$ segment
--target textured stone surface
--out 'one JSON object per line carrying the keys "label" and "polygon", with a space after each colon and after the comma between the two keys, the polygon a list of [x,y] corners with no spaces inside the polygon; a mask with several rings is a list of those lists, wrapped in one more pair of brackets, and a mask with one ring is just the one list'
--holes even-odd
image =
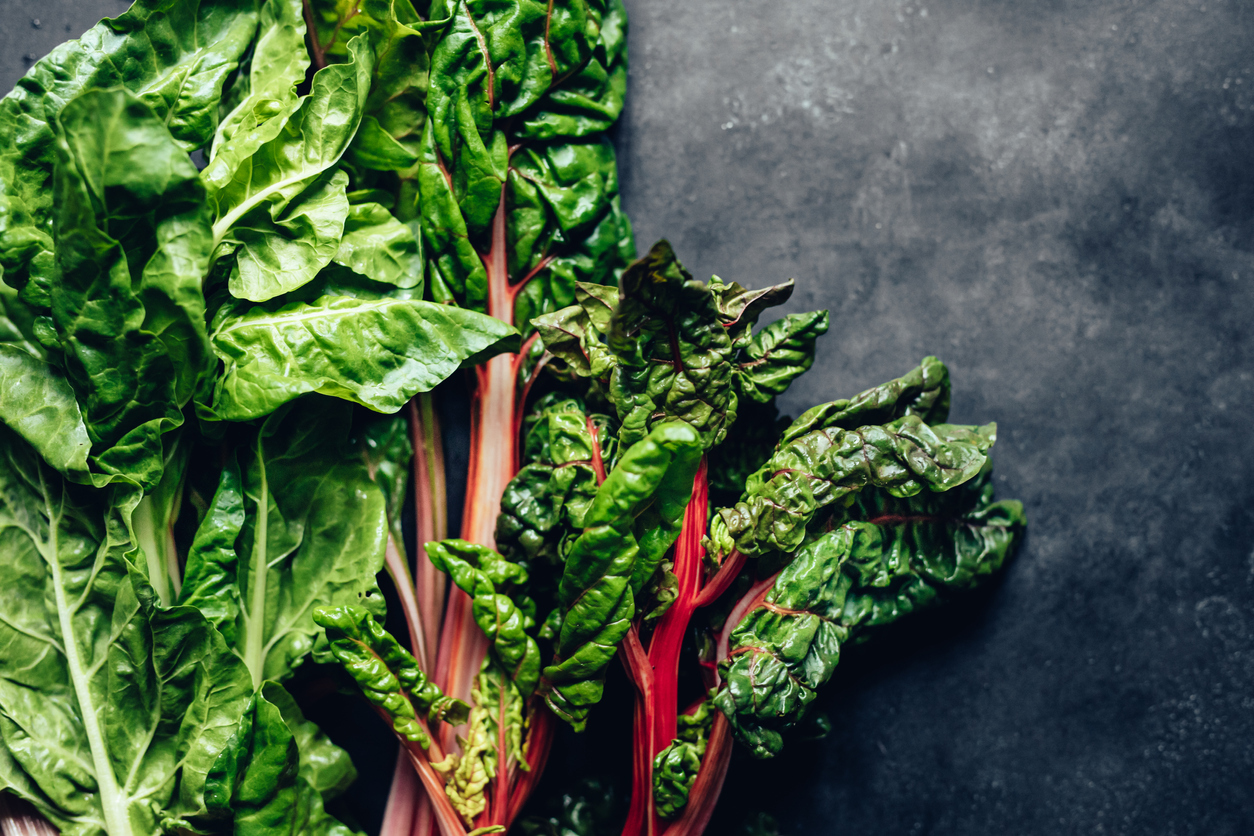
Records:
{"label": "textured stone surface", "polygon": [[[775,763],[737,761],[713,833],[728,833],[748,811],[771,811],[786,834],[1246,834],[1254,828],[1254,546],[1254,370],[1251,325],[1254,313],[1254,6],[1240,0],[910,0],[791,0],[764,6],[736,0],[630,0],[632,69],[627,113],[618,134],[625,201],[642,247],[666,235],[693,272],[753,283],[796,277],[799,289],[789,309],[831,308],[834,328],[821,344],[819,364],[785,399],[792,413],[900,374],[928,352],[942,356],[953,373],[955,421],[999,420],[998,483],[1002,496],[1022,498],[1031,518],[1027,545],[996,589],[850,653],[822,701],[835,730],[820,743],[793,743]],[[22,55],[42,52],[124,3],[1,0],[0,52],[6,89],[25,67]]]}

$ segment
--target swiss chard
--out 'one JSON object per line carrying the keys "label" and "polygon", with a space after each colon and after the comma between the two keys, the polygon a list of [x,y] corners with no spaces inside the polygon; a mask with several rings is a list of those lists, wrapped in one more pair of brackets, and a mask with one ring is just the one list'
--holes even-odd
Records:
{"label": "swiss chard", "polygon": [[[0,613],[0,784],[69,834],[352,833],[326,809],[355,776],[347,755],[302,714],[295,668],[334,662],[396,735],[400,751],[383,834],[465,836],[508,830],[539,780],[559,718],[581,730],[602,699],[608,665],[618,655],[636,691],[632,797],[622,834],[699,834],[708,823],[736,738],[761,757],[776,754],[836,665],[842,645],[985,578],[1008,560],[1025,520],[1019,503],[993,501],[988,454],[996,428],[948,425],[949,373],[935,357],[884,386],[780,420],[773,400],[811,366],[827,312],[790,313],[757,328],[764,312],[789,300],[792,282],[756,289],[691,277],[664,241],[639,260],[619,199],[614,147],[605,134],[621,112],[626,84],[626,22],[621,0],[143,0],[37,63],[0,106],[0,535],[6,553]],[[463,368],[471,384],[469,476],[460,539],[448,539],[442,445],[433,388]],[[523,824],[531,833],[600,830],[607,811],[571,798],[560,815]],[[385,567],[399,596],[410,646],[385,632],[377,575]],[[680,704],[683,660],[695,659],[696,700]]]}

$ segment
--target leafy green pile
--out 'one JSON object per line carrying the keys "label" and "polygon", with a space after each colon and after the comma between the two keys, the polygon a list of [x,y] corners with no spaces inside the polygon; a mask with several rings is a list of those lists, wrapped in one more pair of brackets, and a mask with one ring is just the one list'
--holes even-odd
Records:
{"label": "leafy green pile", "polygon": [[[609,128],[621,112],[626,84],[625,16],[620,0],[142,0],[39,61],[0,105],[0,647],[0,788],[27,801],[63,833],[351,834],[328,810],[356,778],[350,756],[305,716],[292,674],[311,664],[361,696],[398,738],[398,761],[382,832],[466,836],[505,831],[517,820],[541,776],[559,720],[580,731],[601,705],[608,666],[618,657],[636,689],[631,799],[622,833],[700,834],[710,818],[736,737],[760,757],[777,754],[833,671],[843,645],[986,578],[1006,561],[1025,522],[1019,503],[993,501],[988,454],[996,429],[948,425],[949,372],[934,358],[886,385],[782,420],[773,400],[812,365],[827,313],[790,313],[758,328],[763,312],[789,300],[792,282],[759,290],[692,279],[663,241],[639,260],[621,207]],[[470,459],[460,539],[449,538],[436,386],[463,368],[470,383]],[[523,821],[524,832],[604,832],[622,819],[613,807],[568,799],[553,815]],[[408,635],[386,632],[380,576],[398,598]]]}

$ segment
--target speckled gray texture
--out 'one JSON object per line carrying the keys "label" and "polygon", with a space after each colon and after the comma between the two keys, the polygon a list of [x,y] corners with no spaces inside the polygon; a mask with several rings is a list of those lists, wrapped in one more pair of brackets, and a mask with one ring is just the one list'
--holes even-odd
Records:
{"label": "speckled gray texture", "polygon": [[626,121],[620,133],[624,198],[642,246],[665,234],[692,271],[751,283],[796,276],[800,288],[789,308],[830,307],[833,324],[814,369],[784,399],[791,412],[878,383],[935,352],[953,371],[955,421],[999,421],[998,490],[1025,502],[1031,524],[1027,545],[997,591],[972,603],[971,613],[903,627],[880,654],[869,645],[840,673],[826,704],[836,728],[825,742],[733,778],[724,822],[757,803],[776,814],[785,834],[1233,834],[1254,832],[1254,364],[1254,49],[1254,5],[1238,2],[886,2],[882,0],[789,0],[783,3],[629,1],[633,66]]}
{"label": "speckled gray texture", "polygon": [[[896,376],[930,352],[951,365],[955,421],[999,421],[998,490],[1025,502],[1031,520],[1027,545],[996,589],[850,654],[824,700],[835,730],[821,743],[792,743],[784,757],[766,765],[738,759],[713,833],[726,833],[749,810],[775,813],[785,834],[1193,834],[1219,836],[1254,833],[1254,360],[1254,5],[1236,0],[941,0],[792,0],[764,5],[736,0],[630,0],[632,69],[627,112],[619,132],[624,199],[642,247],[666,235],[693,272],[756,284],[795,276],[799,289],[788,309],[831,308],[834,322],[814,369],[784,400],[792,412]],[[8,88],[29,52],[43,52],[65,36],[64,21],[30,30],[29,17],[73,13],[77,29],[124,3],[4,0],[0,48]]]}

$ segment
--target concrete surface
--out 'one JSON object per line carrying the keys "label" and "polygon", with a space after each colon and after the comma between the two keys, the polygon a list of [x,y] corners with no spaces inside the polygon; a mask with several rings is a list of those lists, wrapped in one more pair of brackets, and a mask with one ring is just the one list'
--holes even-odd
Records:
{"label": "concrete surface", "polygon": [[[630,0],[632,69],[627,112],[618,133],[625,203],[642,247],[666,235],[692,271],[755,284],[795,276],[799,289],[789,310],[829,307],[834,321],[815,368],[784,399],[791,413],[896,376],[930,352],[949,363],[955,384],[954,421],[1000,423],[996,455],[1000,495],[1024,500],[1031,520],[1028,544],[997,587],[967,602],[965,609],[906,625],[882,642],[850,654],[823,700],[835,730],[822,742],[791,744],[784,757],[762,765],[738,758],[713,833],[728,833],[750,811],[770,811],[784,834],[1246,834],[1254,832],[1254,378],[1250,324],[1254,314],[1254,5],[1236,0],[799,0],[763,5],[734,0]],[[118,0],[0,0],[0,79],[6,90],[34,55],[126,5]],[[575,743],[574,771],[598,759]]]}

